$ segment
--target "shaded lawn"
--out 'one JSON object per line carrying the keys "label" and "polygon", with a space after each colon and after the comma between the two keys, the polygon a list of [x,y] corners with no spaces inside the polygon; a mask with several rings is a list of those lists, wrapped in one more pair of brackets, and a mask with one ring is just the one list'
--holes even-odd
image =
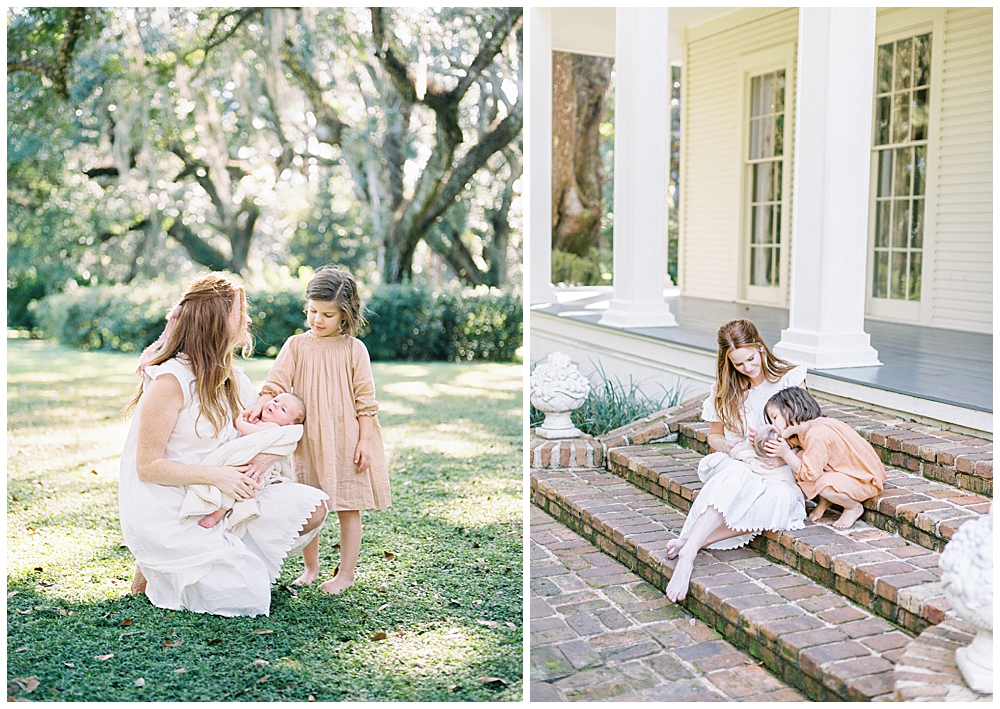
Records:
{"label": "shaded lawn", "polygon": [[[256,700],[260,701],[353,700],[520,700],[522,695],[522,491],[521,366],[500,364],[374,363],[394,503],[389,510],[363,513],[364,535],[356,585],[340,598],[321,593],[316,586],[294,591],[287,586],[302,570],[301,556],[288,559],[272,594],[271,617],[226,618],[153,608],[146,598],[127,595],[134,558],[122,544],[117,508],[118,464],[128,425],[118,414],[137,382],[134,355],[74,351],[45,342],[8,339],[8,602],[8,694],[36,700]],[[337,563],[335,514],[321,536],[322,580],[329,578]],[[247,374],[259,386],[271,361],[245,362]],[[33,677],[38,687],[29,693],[13,679]]]}

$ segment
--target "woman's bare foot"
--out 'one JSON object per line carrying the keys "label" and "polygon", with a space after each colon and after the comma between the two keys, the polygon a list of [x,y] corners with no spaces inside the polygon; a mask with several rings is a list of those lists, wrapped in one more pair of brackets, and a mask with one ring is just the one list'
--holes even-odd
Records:
{"label": "woman's bare foot", "polygon": [[349,575],[343,573],[339,573],[339,568],[334,572],[334,577],[320,585],[321,590],[334,595],[338,595],[348,588],[353,585],[354,577],[353,572]]}
{"label": "woman's bare foot", "polygon": [[214,527],[226,514],[227,510],[220,508],[219,509],[199,520],[198,525],[206,529]]}
{"label": "woman's bare foot", "polygon": [[318,578],[319,572],[318,568],[314,569],[306,568],[302,574],[297,579],[292,582],[291,586],[299,586],[308,585],[314,582]]}
{"label": "woman's bare foot", "polygon": [[668,599],[675,603],[681,600],[685,597],[689,587],[690,579],[693,568],[693,560],[682,559],[678,561],[666,590],[666,595]]}
{"label": "woman's bare foot", "polygon": [[131,583],[130,592],[132,594],[144,594],[146,590],[147,582],[138,564],[136,564],[133,579]]}
{"label": "woman's bare foot", "polygon": [[680,539],[672,539],[667,542],[667,558],[670,559],[676,558],[679,553],[686,543],[686,540]]}
{"label": "woman's bare foot", "polygon": [[849,529],[862,515],[865,507],[860,503],[855,503],[854,507],[845,507],[844,511],[840,518],[833,522],[832,526],[839,529]]}
{"label": "woman's bare foot", "polygon": [[829,501],[821,497],[818,501],[816,508],[807,516],[810,521],[818,523],[825,513],[829,505]]}

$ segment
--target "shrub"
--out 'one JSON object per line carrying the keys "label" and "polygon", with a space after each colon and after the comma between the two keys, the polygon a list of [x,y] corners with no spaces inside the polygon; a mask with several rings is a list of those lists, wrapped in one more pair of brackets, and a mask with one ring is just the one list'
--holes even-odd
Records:
{"label": "shrub", "polygon": [[[369,323],[361,334],[374,360],[478,360],[511,361],[522,342],[522,305],[519,295],[497,291],[477,290],[433,292],[416,285],[381,286],[367,302]],[[156,281],[137,286],[121,285],[78,288],[41,299],[30,306],[31,314],[44,334],[74,348],[139,352],[155,340],[163,330],[168,309],[182,295],[184,285]],[[305,331],[304,296],[305,284],[293,278],[276,283],[259,285],[248,291],[256,352],[273,357],[288,337]]]}
{"label": "shrub", "polygon": [[613,282],[610,277],[611,265],[611,253],[600,251],[596,248],[591,248],[585,256],[580,256],[574,253],[553,249],[552,254],[552,282],[570,285],[609,285]]}
{"label": "shrub", "polygon": [[[587,435],[598,436],[639,419],[680,403],[686,391],[686,385],[681,381],[669,389],[661,386],[662,394],[658,397],[650,396],[640,390],[630,376],[627,387],[617,378],[609,379],[599,364],[597,370],[590,378],[592,386],[589,396],[581,407],[570,414],[573,424]],[[531,406],[530,411],[531,427],[540,425],[544,419],[544,413]],[[600,382],[595,386],[593,380],[595,376]]]}

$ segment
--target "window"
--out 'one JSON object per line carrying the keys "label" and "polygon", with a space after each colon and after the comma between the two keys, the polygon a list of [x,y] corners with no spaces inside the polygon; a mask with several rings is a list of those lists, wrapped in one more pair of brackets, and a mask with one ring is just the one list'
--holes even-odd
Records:
{"label": "window", "polygon": [[783,168],[785,96],[785,72],[782,70],[751,77],[750,85],[749,149],[747,159],[748,178],[751,186],[750,197],[749,286],[777,288],[781,285],[781,231],[783,184]]}
{"label": "window", "polygon": [[908,301],[920,301],[925,210],[931,49],[930,33],[880,44],[877,50],[874,145],[875,159],[875,214],[872,298]]}

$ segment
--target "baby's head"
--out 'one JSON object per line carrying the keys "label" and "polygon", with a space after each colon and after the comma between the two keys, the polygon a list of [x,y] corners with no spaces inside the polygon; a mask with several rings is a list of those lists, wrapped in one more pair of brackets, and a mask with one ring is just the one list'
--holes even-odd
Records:
{"label": "baby's head", "polygon": [[822,414],[821,407],[807,390],[797,386],[792,386],[779,391],[768,400],[764,408],[764,414],[767,422],[775,425],[782,433],[790,427],[799,424],[819,418]]}
{"label": "baby's head", "polygon": [[775,426],[769,424],[761,426],[754,431],[754,449],[757,456],[762,458],[771,457],[765,449],[765,445],[768,441],[775,440],[781,437],[781,434]]}
{"label": "baby's head", "polygon": [[289,393],[282,393],[272,399],[265,405],[261,414],[261,422],[275,423],[282,426],[304,423],[306,413],[304,401],[299,396]]}

